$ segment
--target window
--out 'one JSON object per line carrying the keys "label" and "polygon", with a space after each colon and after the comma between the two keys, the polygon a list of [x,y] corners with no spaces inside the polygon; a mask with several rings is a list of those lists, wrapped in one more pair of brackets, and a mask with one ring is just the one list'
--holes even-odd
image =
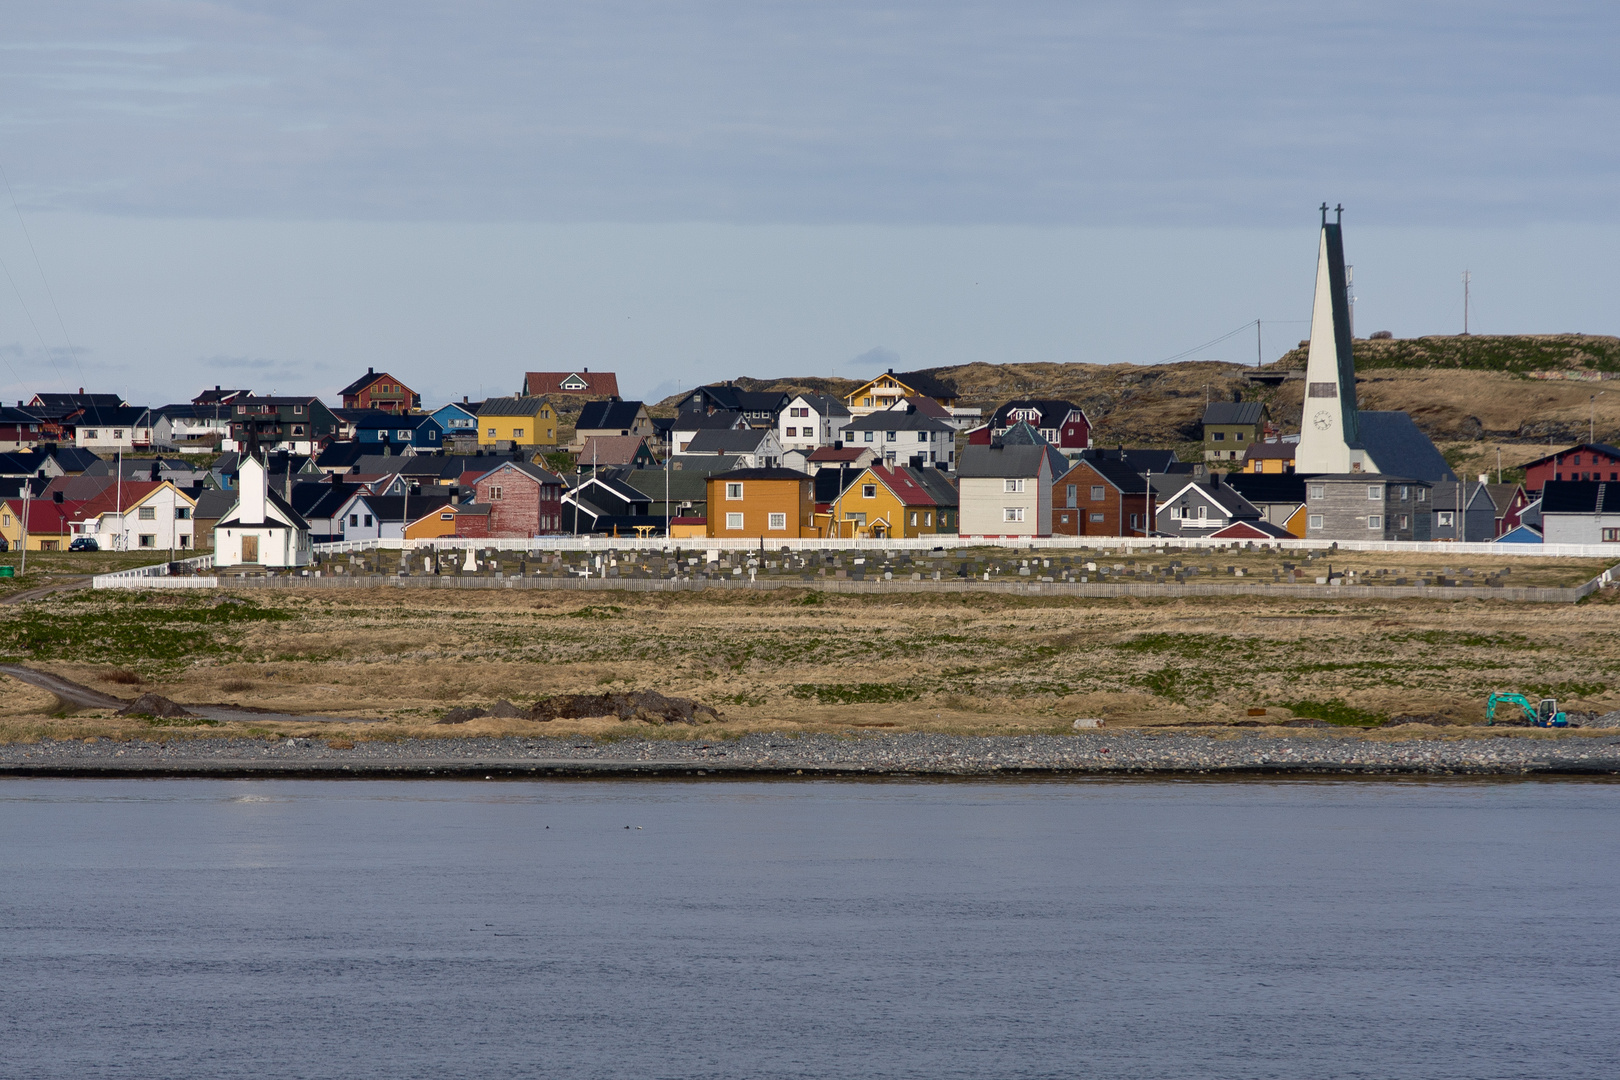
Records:
{"label": "window", "polygon": [[797,418],[800,417],[807,417],[811,414],[807,407],[795,407],[790,410],[790,416]]}
{"label": "window", "polygon": [[1202,522],[1206,521],[1208,517],[1208,506],[1200,504],[1197,508],[1196,516],[1199,521]]}
{"label": "window", "polygon": [[155,534],[140,534],[138,537],[138,546],[144,548],[151,548],[155,547]]}
{"label": "window", "polygon": [[1320,514],[1312,514],[1308,516],[1308,529],[1320,529],[1324,527],[1324,515]]}
{"label": "window", "polygon": [[743,514],[738,512],[733,512],[726,515],[726,528],[729,530],[741,530],[743,527]]}
{"label": "window", "polygon": [[896,442],[898,433],[895,431],[888,431],[886,434],[886,441],[891,442]]}
{"label": "window", "polygon": [[1399,515],[1397,519],[1397,528],[1401,530],[1406,530],[1410,528],[1410,519],[1409,515]]}
{"label": "window", "polygon": [[1077,506],[1077,485],[1073,484],[1068,484],[1066,490],[1066,505],[1071,508]]}
{"label": "window", "polygon": [[1024,521],[1025,508],[1021,507],[1004,507],[1004,522],[1020,522]]}
{"label": "window", "polygon": [[112,436],[114,440],[121,440],[123,436],[123,432],[122,429],[115,429]]}
{"label": "window", "polygon": [[357,527],[359,526],[359,514],[351,514],[349,517],[349,525]]}
{"label": "window", "polygon": [[1090,492],[1090,500],[1094,502],[1099,502],[1104,500],[1106,496],[1106,491],[1104,486],[1100,485],[1092,485]]}
{"label": "window", "polygon": [[1437,525],[1444,527],[1450,527],[1454,526],[1454,511],[1439,511],[1437,514]]}
{"label": "window", "polygon": [[787,517],[785,513],[772,512],[768,514],[768,529],[773,530],[785,530],[787,527]]}
{"label": "window", "polygon": [[84,438],[93,440],[99,438],[97,429],[86,429],[84,432]]}
{"label": "window", "polygon": [[292,434],[295,436],[300,436],[304,434],[304,429],[302,425],[294,425],[292,429]]}
{"label": "window", "polygon": [[144,521],[150,521],[156,519],[155,507],[146,506],[148,507],[140,507],[138,511],[138,519]]}
{"label": "window", "polygon": [[1367,519],[1367,527],[1372,530],[1381,530],[1383,527],[1383,520],[1381,515],[1369,515]]}
{"label": "window", "polygon": [[928,432],[918,432],[918,442],[928,442],[930,437]]}
{"label": "window", "polygon": [[1066,512],[1059,515],[1059,519],[1061,523],[1066,524],[1070,521],[1070,515]]}
{"label": "window", "polygon": [[1572,464],[1578,466],[1581,464],[1581,455],[1577,454],[1572,457]]}
{"label": "window", "polygon": [[727,482],[726,487],[725,496],[727,500],[741,500],[743,497],[743,484],[740,482]]}
{"label": "window", "polygon": [[797,427],[787,427],[785,430],[785,437],[790,438],[797,438]]}
{"label": "window", "polygon": [[175,520],[189,520],[191,516],[191,508],[187,507],[177,507],[175,510]]}
{"label": "window", "polygon": [[503,501],[503,487],[499,485],[491,485],[488,490],[488,501]]}
{"label": "window", "polygon": [[1309,486],[1309,498],[1312,500],[1321,500],[1325,498],[1325,485],[1320,485],[1314,484]]}
{"label": "window", "polygon": [[438,518],[442,521],[454,521],[454,513],[441,513]]}
{"label": "window", "polygon": [[1169,510],[1169,515],[1172,520],[1179,520],[1182,516],[1182,511],[1180,507],[1175,506],[1171,506]]}
{"label": "window", "polygon": [[1024,491],[1025,480],[1021,478],[1008,478],[1004,480],[1004,493],[1020,493]]}
{"label": "window", "polygon": [[396,431],[396,437],[400,440],[408,440],[412,433],[407,429],[400,429]]}
{"label": "window", "polygon": [[1212,433],[1212,440],[1216,442],[1220,442],[1225,440],[1225,432],[1216,431]]}
{"label": "window", "polygon": [[918,513],[914,511],[910,513],[909,524],[912,526],[918,526]]}
{"label": "window", "polygon": [[863,432],[863,441],[870,443],[874,441],[874,432],[869,430]]}
{"label": "window", "polygon": [[876,494],[876,484],[868,484],[862,486],[862,498],[869,499],[875,498]]}
{"label": "window", "polygon": [[1234,440],[1238,442],[1244,441],[1244,435],[1241,433],[1234,433]]}
{"label": "window", "polygon": [[1417,502],[1422,503],[1427,501],[1428,497],[1428,488],[1419,487],[1417,490]]}
{"label": "window", "polygon": [[1098,512],[1090,512],[1089,517],[1090,521],[1094,523],[1102,523],[1105,519],[1105,514]]}
{"label": "window", "polygon": [[1383,489],[1382,485],[1369,485],[1367,488],[1367,498],[1371,501],[1382,501],[1383,497]]}
{"label": "window", "polygon": [[525,429],[521,427],[514,427],[513,432],[513,436],[514,440],[523,438],[525,433]]}
{"label": "window", "polygon": [[924,512],[924,526],[933,526],[933,516],[932,512]]}
{"label": "window", "polygon": [[497,430],[494,426],[487,429],[487,438],[493,439],[497,437]]}
{"label": "window", "polygon": [[1601,530],[1601,541],[1606,543],[1613,542],[1620,542],[1620,528],[1605,528]]}
{"label": "window", "polygon": [[303,406],[299,405],[295,405],[292,410],[294,415],[302,415],[303,411]]}
{"label": "window", "polygon": [[367,527],[371,527],[374,523],[373,516],[367,513],[364,517],[364,525]]}

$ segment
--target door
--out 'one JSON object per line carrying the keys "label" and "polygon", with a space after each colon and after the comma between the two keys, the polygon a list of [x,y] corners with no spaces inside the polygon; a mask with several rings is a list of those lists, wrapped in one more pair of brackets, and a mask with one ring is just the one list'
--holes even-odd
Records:
{"label": "door", "polygon": [[242,560],[243,564],[259,563],[259,538],[255,535],[244,535],[241,542]]}

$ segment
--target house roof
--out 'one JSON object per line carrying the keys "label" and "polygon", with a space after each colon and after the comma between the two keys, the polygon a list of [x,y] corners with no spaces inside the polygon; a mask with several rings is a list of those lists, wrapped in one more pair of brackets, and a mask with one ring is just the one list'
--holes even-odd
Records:
{"label": "house roof", "polygon": [[1380,471],[1428,482],[1458,479],[1441,454],[1404,411],[1360,411],[1358,417],[1361,446],[1371,454]]}
{"label": "house roof", "polygon": [[472,402],[468,401],[458,402],[453,401],[437,407],[430,411],[432,415],[449,410],[456,410],[469,417],[476,417],[478,408],[483,402]]}
{"label": "house roof", "polygon": [[1492,541],[1496,543],[1516,544],[1521,543],[1540,543],[1544,542],[1543,534],[1533,526],[1526,524],[1522,524]]}
{"label": "house roof", "polygon": [[672,473],[697,472],[707,475],[731,470],[741,461],[741,455],[733,454],[701,455],[688,455],[683,454],[671,456],[668,460]]}
{"label": "house roof", "polygon": [[908,408],[927,416],[937,419],[950,420],[953,415],[950,410],[933,398],[921,395],[911,395],[903,398],[885,411],[901,410]]}
{"label": "house roof", "polygon": [[[954,400],[960,396],[954,383],[939,378],[927,370],[899,373],[895,372],[891,369],[885,373],[915,393],[933,398],[943,398]],[[847,396],[852,397],[884,376],[880,375],[868,381]]]}
{"label": "house roof", "polygon": [[193,514],[194,518],[206,521],[216,521],[231,509],[237,500],[239,492],[221,489],[205,489],[198,494]]}
{"label": "house roof", "polygon": [[587,436],[577,460],[582,465],[588,462],[598,466],[629,465],[645,454],[645,437],[632,435],[626,436],[615,435],[611,436]]}
{"label": "house roof", "polygon": [[317,466],[324,469],[333,468],[348,468],[355,465],[363,458],[374,455],[369,452],[375,448],[356,442],[333,442],[322,449],[316,460]]}
{"label": "house roof", "polygon": [[624,401],[616,399],[586,402],[582,407],[575,425],[576,430],[630,430],[646,406],[641,401]]}
{"label": "house roof", "polygon": [[[710,473],[695,469],[672,471],[667,474],[669,499],[674,502],[704,502],[707,496],[706,481]],[[666,489],[666,474],[664,469],[623,470],[615,478],[640,492],[643,497],[659,502],[664,501]],[[736,458],[708,458],[708,462],[727,462],[735,464]],[[731,464],[717,470],[715,474],[730,471]]]}
{"label": "house roof", "polygon": [[1039,419],[1047,425],[1054,426],[1062,422],[1072,411],[1080,411],[1078,406],[1066,400],[1060,399],[1016,399],[1003,404],[994,413],[988,422],[992,428],[1009,426],[1006,419],[1013,410],[1035,410],[1039,415]]}
{"label": "house roof", "polygon": [[78,447],[57,447],[44,452],[62,468],[65,473],[81,473],[93,463],[99,460],[99,456],[90,450]]}
{"label": "house roof", "polygon": [[1306,501],[1306,477],[1301,474],[1268,474],[1234,473],[1227,476],[1224,483],[1236,490],[1251,502],[1256,504],[1301,503]]}
{"label": "house roof", "polygon": [[276,407],[292,405],[306,405],[317,404],[326,409],[325,403],[316,396],[312,395],[275,395],[273,396],[256,396],[241,398],[229,403],[233,406],[260,405],[268,405]]}
{"label": "house roof", "polygon": [[357,429],[415,429],[430,424],[438,427],[438,422],[429,414],[391,413],[381,410],[370,409],[366,410],[343,410],[347,413],[360,413],[352,419]]}
{"label": "house roof", "polygon": [[788,481],[809,482],[813,479],[807,474],[796,470],[781,468],[743,468],[720,474],[712,475],[709,479],[713,480],[740,481]]}
{"label": "house roof", "polygon": [[805,459],[810,462],[827,462],[831,463],[852,462],[864,454],[871,454],[875,453],[869,448],[859,447],[831,447],[823,446],[815,449]]}
{"label": "house roof", "polygon": [[[923,471],[907,466],[889,466],[874,464],[865,469],[862,475],[871,475],[880,482],[906,506],[936,506],[934,488],[919,475]],[[954,498],[948,505],[955,505]]]}
{"label": "house roof", "polygon": [[1244,460],[1293,460],[1297,457],[1298,443],[1268,442],[1254,442],[1249,444],[1245,452]]}
{"label": "house roof", "polygon": [[368,367],[367,372],[340,391],[340,396],[345,396],[357,394],[368,386],[385,379],[391,382],[404,386],[402,381],[386,372],[379,373]]}
{"label": "house roof", "polygon": [[827,395],[812,393],[802,393],[793,397],[789,404],[802,401],[820,416],[845,417],[851,415],[841,399]]}
{"label": "house roof", "polygon": [[1217,484],[1210,482],[1191,482],[1181,486],[1161,502],[1166,509],[1177,499],[1193,493],[1235,518],[1257,518],[1261,516],[1261,510],[1226,483]]}
{"label": "house roof", "polygon": [[120,395],[108,393],[84,393],[37,393],[33,400],[45,407],[73,409],[86,407],[111,408],[121,407],[126,403]]}
{"label": "house roof", "polygon": [[1515,498],[1524,491],[1522,485],[1515,483],[1488,484],[1484,485],[1490,496],[1498,514],[1505,513],[1511,506]]}
{"label": "house roof", "polygon": [[705,429],[697,431],[685,448],[685,454],[721,453],[748,454],[757,452],[760,444],[768,439],[771,433],[763,429],[727,430]]}
{"label": "house roof", "polygon": [[907,411],[896,409],[882,410],[852,419],[844,428],[844,432],[869,430],[878,431],[909,431],[954,432],[954,428],[949,424],[914,408]]}
{"label": "house roof", "polygon": [[[527,395],[536,396],[558,393],[585,394],[596,396],[611,397],[619,396],[616,374],[611,372],[601,372],[593,373],[582,370],[575,372],[527,372],[524,379],[524,391]],[[564,382],[581,382],[585,384],[584,389],[564,389]]]}
{"label": "house roof", "polygon": [[[1456,507],[1459,484],[1453,481],[1440,481],[1432,484],[1431,499],[1433,506],[1438,510]],[[1495,512],[1495,504],[1485,486],[1475,481],[1468,481],[1465,486],[1463,497],[1467,508],[1472,508],[1482,502]]]}
{"label": "house roof", "polygon": [[544,397],[535,396],[525,397],[500,397],[487,399],[479,407],[478,416],[518,416],[529,417],[536,416],[547,403]]}
{"label": "house roof", "polygon": [[[1092,448],[1080,451],[1079,458],[1087,462],[1108,461],[1121,462],[1138,472],[1160,474],[1177,472],[1178,461],[1175,451],[1140,448],[1129,448],[1119,447],[1114,449]],[[1190,472],[1192,467],[1188,466],[1186,471]]]}
{"label": "house roof", "polygon": [[1586,442],[1563,449],[1526,463],[1525,468],[1531,467],[1541,464],[1554,462],[1556,458],[1564,455],[1582,451],[1596,451],[1620,460],[1620,448],[1610,444],[1595,442]]}
{"label": "house roof", "polygon": [[724,410],[713,413],[685,412],[674,418],[671,431],[692,431],[742,429],[748,427],[746,417],[740,412],[732,410]]}
{"label": "house roof", "polygon": [[814,474],[814,501],[818,503],[829,503],[835,500],[867,470],[863,468],[824,468]]}
{"label": "house roof", "polygon": [[713,402],[719,410],[749,413],[774,413],[788,401],[788,394],[780,391],[759,391],[747,390],[730,383],[704,385],[696,388],[686,396],[696,395]]}
{"label": "house roof", "polygon": [[496,463],[478,477],[480,481],[491,474],[504,468],[515,470],[543,484],[555,484],[561,486],[566,486],[563,478],[540,466],[527,461],[501,460],[490,459]]}
{"label": "house roof", "polygon": [[1255,425],[1261,422],[1265,412],[1263,403],[1252,401],[1233,402],[1221,401],[1214,401],[1207,404],[1201,422],[1207,425]]}
{"label": "house roof", "polygon": [[407,511],[419,514],[440,510],[453,503],[453,497],[447,493],[425,492],[418,494],[414,493],[409,496],[399,495],[378,495],[367,493],[360,496],[371,509],[379,522],[405,522]]}
{"label": "house roof", "polygon": [[1620,483],[1592,481],[1547,481],[1542,488],[1541,509],[1543,515],[1565,513],[1620,513]]}
{"label": "house roof", "polygon": [[1125,494],[1146,494],[1149,486],[1144,475],[1138,472],[1123,461],[1103,459],[1105,460],[1083,460],[1063,474],[1065,477],[1083,465]]}
{"label": "house roof", "polygon": [[981,478],[1000,477],[1013,478],[1038,476],[1041,461],[1046,458],[1051,448],[1045,445],[1015,444],[992,445],[968,445],[957,461],[957,472],[963,478]]}
{"label": "house roof", "polygon": [[217,385],[212,390],[206,389],[194,397],[192,404],[200,406],[226,402],[234,398],[251,395],[251,390],[243,389],[223,389]]}
{"label": "house roof", "polygon": [[1211,534],[1209,539],[1294,539],[1293,535],[1283,528],[1262,519],[1239,519]]}
{"label": "house roof", "polygon": [[93,405],[85,407],[83,411],[74,421],[75,427],[109,426],[114,427],[134,427],[147,410],[138,407]]}

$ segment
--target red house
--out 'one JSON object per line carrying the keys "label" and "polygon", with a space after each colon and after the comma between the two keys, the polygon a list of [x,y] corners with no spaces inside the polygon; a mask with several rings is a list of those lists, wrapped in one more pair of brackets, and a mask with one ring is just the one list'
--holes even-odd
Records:
{"label": "red house", "polygon": [[341,392],[343,408],[377,410],[400,415],[421,408],[420,396],[389,373],[377,373],[368,367],[367,373],[344,388]]}
{"label": "red house", "polygon": [[587,367],[576,372],[527,372],[524,377],[522,396],[571,395],[589,397],[619,397],[616,373],[608,372],[591,373]]}
{"label": "red house", "polygon": [[561,501],[565,481],[544,468],[525,461],[506,461],[477,479],[474,503],[489,507],[488,536],[494,538],[521,538],[561,534]]}
{"label": "red house", "polygon": [[1062,450],[1078,450],[1089,449],[1091,424],[1082,409],[1070,402],[1058,399],[1021,399],[1008,402],[997,409],[987,425],[990,430],[985,439],[986,444],[990,436],[999,436],[1018,423],[1028,423],[1050,444]]}
{"label": "red house", "polygon": [[1532,492],[1539,492],[1547,481],[1620,481],[1620,449],[1612,445],[1599,443],[1585,443],[1563,450],[1528,463],[1525,467],[1525,488]]}

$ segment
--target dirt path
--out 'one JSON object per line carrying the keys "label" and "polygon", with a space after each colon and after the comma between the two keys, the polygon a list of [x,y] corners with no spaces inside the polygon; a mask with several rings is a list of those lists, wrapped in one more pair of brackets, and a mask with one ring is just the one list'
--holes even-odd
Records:
{"label": "dirt path", "polygon": [[[63,701],[82,708],[119,710],[129,705],[131,701],[103,693],[53,674],[13,664],[0,664],[0,673],[54,694]],[[290,714],[234,705],[186,704],[183,708],[196,715],[223,722],[376,723],[381,719],[350,719],[316,715]]]}
{"label": "dirt path", "polygon": [[13,605],[39,599],[56,593],[85,588],[92,583],[92,575],[25,590],[0,598],[0,605]]}

